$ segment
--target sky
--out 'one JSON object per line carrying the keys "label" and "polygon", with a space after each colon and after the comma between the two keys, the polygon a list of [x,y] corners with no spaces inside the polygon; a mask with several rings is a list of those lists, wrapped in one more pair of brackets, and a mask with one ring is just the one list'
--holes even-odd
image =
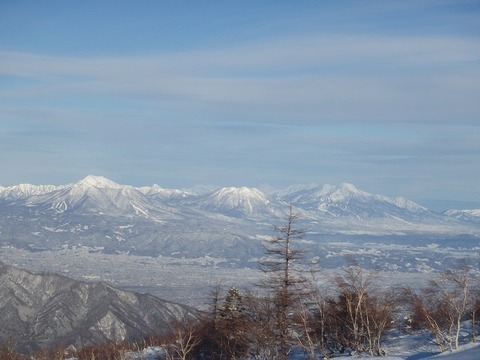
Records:
{"label": "sky", "polygon": [[156,184],[166,188],[183,188],[201,184],[217,186],[269,186],[280,188],[295,184],[330,184],[351,183],[363,191],[391,196],[403,196],[431,208],[480,208],[480,2],[476,0],[356,1],[266,1],[254,0],[210,1],[157,1],[95,0],[75,1],[28,0],[0,2],[0,186],[23,183],[60,185],[75,182],[90,174],[101,175],[119,183],[140,186]]}

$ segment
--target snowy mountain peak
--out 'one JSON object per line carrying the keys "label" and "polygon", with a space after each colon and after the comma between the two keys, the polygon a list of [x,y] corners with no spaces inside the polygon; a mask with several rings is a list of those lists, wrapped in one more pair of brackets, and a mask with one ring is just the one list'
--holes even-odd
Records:
{"label": "snowy mountain peak", "polygon": [[251,215],[263,210],[269,203],[269,201],[261,191],[255,188],[241,187],[226,187],[214,191],[200,198],[198,202],[200,208],[212,211],[220,211],[225,213],[246,214]]}
{"label": "snowy mountain peak", "polygon": [[263,193],[259,190],[255,188],[241,187],[240,188],[234,187],[226,187],[215,191],[212,196],[217,199],[221,202],[227,202],[234,203],[237,205],[243,202],[248,201],[248,202],[255,201],[267,203],[268,201]]}
{"label": "snowy mountain peak", "polygon": [[86,187],[105,188],[118,189],[122,187],[122,186],[102,176],[88,175],[83,179],[76,183],[74,186],[79,187]]}
{"label": "snowy mountain peak", "polygon": [[337,186],[337,190],[342,191],[348,193],[352,193],[361,194],[362,192],[357,189],[353,184],[349,183],[341,183],[341,184]]}
{"label": "snowy mountain peak", "polygon": [[162,194],[167,190],[156,184],[152,184],[154,185],[148,186],[137,187],[137,190],[146,195]]}
{"label": "snowy mountain peak", "polygon": [[148,217],[151,211],[156,211],[160,209],[157,204],[153,204],[146,198],[144,194],[132,186],[126,185],[120,185],[104,177],[89,175],[75,184],[68,186],[56,191],[31,199],[32,203],[43,208],[47,208],[53,210],[57,213],[71,212],[84,213],[97,213],[117,215],[121,214],[125,216],[137,216]]}
{"label": "snowy mountain peak", "polygon": [[349,183],[344,183],[332,188],[328,193],[328,197],[335,202],[344,201],[347,199],[354,197],[363,197],[371,195],[367,193],[359,190],[353,185]]}

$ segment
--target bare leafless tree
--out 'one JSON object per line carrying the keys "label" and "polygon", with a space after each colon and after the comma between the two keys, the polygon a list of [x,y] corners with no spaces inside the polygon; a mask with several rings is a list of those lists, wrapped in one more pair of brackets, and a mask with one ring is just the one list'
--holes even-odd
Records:
{"label": "bare leafless tree", "polygon": [[477,323],[477,315],[480,310],[480,299],[479,295],[480,291],[477,287],[472,293],[472,296],[470,300],[470,304],[469,308],[470,310],[471,324],[471,340],[474,344],[477,340],[477,333],[476,329]]}
{"label": "bare leafless tree", "polygon": [[297,325],[297,330],[295,334],[299,347],[303,349],[307,356],[311,359],[315,359],[317,358],[316,354],[317,340],[314,323],[316,319],[314,317],[312,313],[312,309],[309,308],[309,304],[301,304],[299,311],[296,312],[296,317],[295,322]]}
{"label": "bare leafless tree", "polygon": [[339,315],[343,317],[342,311],[345,317],[343,321],[346,327],[347,333],[347,339],[350,347],[358,351],[365,351],[364,343],[362,338],[365,336],[365,322],[366,314],[364,313],[367,297],[371,291],[373,285],[371,276],[367,276],[363,270],[356,264],[354,264],[344,269],[343,274],[337,274],[334,279],[339,291],[339,299],[338,303],[340,307]]}
{"label": "bare leafless tree", "polygon": [[298,266],[304,257],[305,251],[298,247],[298,243],[304,236],[304,231],[295,227],[298,214],[294,213],[291,206],[285,226],[275,228],[278,235],[268,239],[265,243],[265,252],[266,258],[260,263],[261,269],[266,275],[266,279],[261,285],[264,289],[268,290],[276,308],[276,317],[277,335],[279,347],[279,358],[283,360],[287,359],[292,339],[292,315],[295,305],[300,303],[305,290],[304,285],[306,282],[305,277],[301,276],[301,271]]}
{"label": "bare leafless tree", "polygon": [[374,271],[364,271],[357,263],[353,262],[347,267],[333,278],[338,290],[338,299],[334,301],[336,308],[333,312],[337,320],[335,325],[341,327],[337,333],[341,337],[337,340],[341,344],[359,352],[368,352],[372,355],[382,355],[383,351],[381,346],[383,335],[386,330],[391,323],[393,314],[397,305],[395,294],[389,289],[381,289],[376,282],[378,281],[378,274]]}
{"label": "bare leafless tree", "polygon": [[260,294],[251,292],[247,292],[244,297],[244,303],[246,307],[245,313],[248,329],[248,335],[250,343],[250,356],[255,359],[270,360],[277,358],[277,350],[276,346],[277,342],[276,331],[276,308],[273,301],[269,298],[268,294]]}
{"label": "bare leafless tree", "polygon": [[166,356],[167,360],[177,360],[175,359],[185,360],[192,358],[193,354],[197,347],[201,343],[202,337],[199,331],[200,329],[198,322],[191,322],[184,320],[173,321],[171,325],[171,338],[169,342],[166,346]]}
{"label": "bare leafless tree", "polygon": [[[453,350],[458,349],[461,330],[461,323],[468,312],[472,315],[472,325],[474,328],[474,319],[477,309],[475,305],[476,301],[476,297],[473,291],[473,278],[470,267],[461,261],[456,269],[449,269],[429,281],[427,286],[416,292],[409,288],[407,292],[413,312],[413,318],[428,328],[436,338],[436,342],[441,352],[447,349]],[[474,329],[471,337],[475,336]]]}
{"label": "bare leafless tree", "polygon": [[12,349],[9,347],[5,346],[5,347],[0,348],[0,360],[24,360],[25,358],[24,356],[16,352]]}

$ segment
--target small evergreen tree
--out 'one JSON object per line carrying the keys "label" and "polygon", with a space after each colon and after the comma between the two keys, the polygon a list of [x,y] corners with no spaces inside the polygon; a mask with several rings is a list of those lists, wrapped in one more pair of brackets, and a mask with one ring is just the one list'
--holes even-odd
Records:
{"label": "small evergreen tree", "polygon": [[242,302],[242,298],[239,291],[233,286],[227,293],[223,307],[221,311],[221,315],[223,318],[230,319],[240,316],[243,310],[244,310]]}

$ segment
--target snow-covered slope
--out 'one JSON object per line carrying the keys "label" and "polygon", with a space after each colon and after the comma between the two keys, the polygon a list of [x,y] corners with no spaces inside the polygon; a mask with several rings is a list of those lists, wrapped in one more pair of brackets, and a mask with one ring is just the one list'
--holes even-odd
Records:
{"label": "snow-covered slope", "polygon": [[73,212],[115,215],[121,214],[127,216],[142,216],[147,217],[152,213],[156,213],[159,209],[151,203],[147,197],[140,191],[134,187],[121,185],[101,176],[94,176],[90,175],[76,183],[48,193],[31,197],[27,200],[31,206],[37,206],[55,210],[57,212]]}
{"label": "snow-covered slope", "polygon": [[274,216],[280,216],[285,214],[284,210],[280,204],[270,201],[258,188],[238,187],[225,187],[201,196],[190,202],[191,206],[211,212],[217,212],[228,216],[251,217],[257,217],[262,219]]}
{"label": "snow-covered slope", "polygon": [[397,198],[390,198],[385,196],[372,194],[357,189],[353,184],[343,183],[337,186],[325,185],[312,187],[308,186],[304,188],[298,187],[294,188],[291,192],[278,193],[279,200],[289,203],[296,207],[312,211],[318,211],[325,214],[336,217],[355,217],[361,220],[372,218],[398,217],[407,220],[418,218],[418,215],[429,215],[428,210],[413,202],[401,197]]}

